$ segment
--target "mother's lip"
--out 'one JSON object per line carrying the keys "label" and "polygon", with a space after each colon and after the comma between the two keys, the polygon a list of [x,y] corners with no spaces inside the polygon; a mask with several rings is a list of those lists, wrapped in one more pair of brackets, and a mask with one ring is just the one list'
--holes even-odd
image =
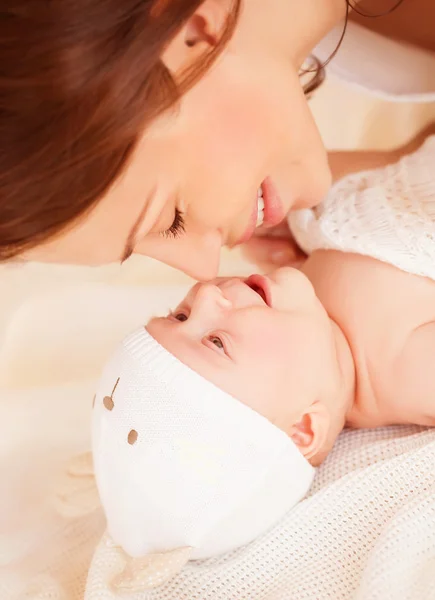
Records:
{"label": "mother's lip", "polygon": [[256,200],[254,204],[253,210],[250,217],[248,225],[243,235],[236,243],[236,245],[240,245],[249,241],[253,235],[255,231],[257,222],[258,210],[258,200]]}
{"label": "mother's lip", "polygon": [[264,204],[265,205],[264,212],[264,222],[263,226],[270,227],[274,227],[283,221],[286,215],[283,203],[270,177],[267,177],[262,184]]}
{"label": "mother's lip", "polygon": [[270,283],[267,277],[262,275],[254,274],[245,280],[245,284],[255,291],[260,295],[267,306],[271,307],[272,300],[271,296]]}
{"label": "mother's lip", "polygon": [[[270,177],[268,177],[262,182],[261,187],[263,192],[264,208],[264,221],[262,227],[268,228],[276,226],[283,221],[286,215],[283,203]],[[256,230],[258,214],[258,199],[256,199],[246,230],[242,237],[237,241],[235,245],[239,245],[245,243],[250,240]]]}

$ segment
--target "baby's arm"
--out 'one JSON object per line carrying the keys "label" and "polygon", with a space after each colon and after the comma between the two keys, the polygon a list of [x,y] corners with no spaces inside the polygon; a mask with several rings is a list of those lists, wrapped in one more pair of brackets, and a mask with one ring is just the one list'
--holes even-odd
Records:
{"label": "baby's arm", "polygon": [[432,123],[420,132],[409,142],[397,148],[391,150],[379,151],[368,150],[366,151],[332,151],[328,153],[329,162],[334,182],[349,174],[383,167],[396,162],[401,158],[418,150],[428,137],[435,134],[435,123]]}
{"label": "baby's arm", "polygon": [[401,153],[401,149],[395,149],[397,150],[383,151],[331,151],[328,155],[329,164],[332,172],[333,182],[335,182],[350,174],[383,167],[398,161],[404,154]]}

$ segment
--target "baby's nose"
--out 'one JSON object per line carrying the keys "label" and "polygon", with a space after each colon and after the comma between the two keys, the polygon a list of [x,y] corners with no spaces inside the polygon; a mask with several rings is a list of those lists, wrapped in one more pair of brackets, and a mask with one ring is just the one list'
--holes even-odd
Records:
{"label": "baby's nose", "polygon": [[214,284],[208,283],[201,284],[197,292],[194,302],[194,311],[196,309],[208,311],[221,310],[225,310],[231,308],[232,304],[230,300],[226,297],[222,288]]}
{"label": "baby's nose", "polygon": [[244,280],[238,277],[232,277],[230,278],[222,278],[218,280],[215,280],[216,285],[221,291],[225,295],[230,294],[234,291],[239,289],[244,282]]}
{"label": "baby's nose", "polygon": [[251,304],[253,295],[252,291],[246,283],[246,279],[233,277],[222,282],[218,286],[221,290],[223,294],[231,303],[235,307],[243,307]]}

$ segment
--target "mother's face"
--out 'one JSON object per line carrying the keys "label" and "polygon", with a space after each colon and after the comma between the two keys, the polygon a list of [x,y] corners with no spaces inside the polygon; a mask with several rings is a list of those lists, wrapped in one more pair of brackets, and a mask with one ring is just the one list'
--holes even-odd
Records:
{"label": "mother's face", "polygon": [[[96,264],[120,260],[132,251],[158,259],[178,268],[199,279],[211,278],[216,275],[221,245],[232,246],[247,239],[261,220],[271,225],[283,218],[290,209],[314,205],[321,200],[331,181],[325,152],[305,99],[298,75],[302,63],[320,39],[344,16],[345,0],[245,0],[235,33],[216,63],[181,100],[178,109],[159,118],[145,133],[123,175],[84,221],[57,238],[29,252],[27,256],[34,259]],[[206,0],[172,43],[163,58],[170,70],[175,74],[193,62],[216,41],[231,0]],[[263,192],[265,211],[257,198],[260,187]]]}

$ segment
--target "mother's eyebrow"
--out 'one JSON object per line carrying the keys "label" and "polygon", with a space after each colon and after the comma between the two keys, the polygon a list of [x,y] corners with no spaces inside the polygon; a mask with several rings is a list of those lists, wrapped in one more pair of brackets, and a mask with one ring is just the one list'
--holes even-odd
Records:
{"label": "mother's eyebrow", "polygon": [[148,195],[142,208],[136,219],[133,224],[127,237],[124,249],[121,258],[121,263],[125,262],[133,253],[136,241],[136,236],[146,214],[149,205],[155,193],[155,189],[153,189]]}

